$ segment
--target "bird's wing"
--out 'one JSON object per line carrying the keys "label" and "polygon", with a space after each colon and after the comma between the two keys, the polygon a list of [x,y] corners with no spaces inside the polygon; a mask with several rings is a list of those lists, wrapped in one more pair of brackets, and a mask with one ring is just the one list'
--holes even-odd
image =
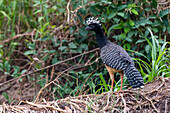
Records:
{"label": "bird's wing", "polygon": [[128,54],[122,47],[117,45],[110,42],[111,43],[109,43],[105,46],[102,48],[101,49],[100,55],[103,62],[105,64],[108,66],[118,70],[123,70],[130,64],[134,64],[131,58]]}

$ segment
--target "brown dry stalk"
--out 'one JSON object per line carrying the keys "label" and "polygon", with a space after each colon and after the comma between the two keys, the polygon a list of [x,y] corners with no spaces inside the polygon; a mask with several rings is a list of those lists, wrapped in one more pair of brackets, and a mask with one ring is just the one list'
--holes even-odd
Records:
{"label": "brown dry stalk", "polygon": [[3,45],[5,43],[18,38],[18,37],[25,36],[35,35],[35,29],[32,31],[27,33],[21,34],[19,34],[15,36],[2,41],[1,41],[0,45]]}
{"label": "brown dry stalk", "polygon": [[56,110],[62,112],[62,113],[66,113],[66,110],[65,110],[58,108],[57,108],[53,106],[48,105],[36,104],[32,102],[28,102],[26,99],[26,101],[22,101],[22,102],[30,105],[35,106],[39,108],[45,108],[43,109],[50,108],[52,110]]}

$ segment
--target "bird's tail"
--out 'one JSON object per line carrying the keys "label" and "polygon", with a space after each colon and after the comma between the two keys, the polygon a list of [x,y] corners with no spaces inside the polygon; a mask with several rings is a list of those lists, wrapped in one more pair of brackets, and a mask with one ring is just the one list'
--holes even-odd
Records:
{"label": "bird's tail", "polygon": [[144,86],[143,78],[142,77],[140,73],[135,67],[135,66],[131,64],[127,66],[127,67],[124,71],[125,74],[128,80],[128,81],[132,87],[133,88],[139,88],[137,87],[143,88]]}

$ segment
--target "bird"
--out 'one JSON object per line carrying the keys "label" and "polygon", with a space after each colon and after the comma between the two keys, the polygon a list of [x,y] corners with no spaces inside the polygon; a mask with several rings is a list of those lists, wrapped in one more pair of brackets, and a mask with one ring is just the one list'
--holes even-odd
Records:
{"label": "bird", "polygon": [[85,30],[87,30],[94,31],[96,35],[98,45],[100,49],[100,56],[106,68],[109,73],[111,80],[112,84],[111,85],[111,91],[113,91],[114,79],[114,73],[118,72],[120,74],[121,82],[121,86],[119,91],[122,91],[122,88],[124,73],[127,78],[128,81],[133,89],[137,89],[145,87],[144,86],[144,82],[142,77],[140,73],[135,66],[133,61],[132,59],[126,51],[120,46],[116,44],[115,44],[108,40],[106,36],[105,37],[102,28],[102,26],[98,18],[91,17],[86,20],[87,27],[86,25]]}

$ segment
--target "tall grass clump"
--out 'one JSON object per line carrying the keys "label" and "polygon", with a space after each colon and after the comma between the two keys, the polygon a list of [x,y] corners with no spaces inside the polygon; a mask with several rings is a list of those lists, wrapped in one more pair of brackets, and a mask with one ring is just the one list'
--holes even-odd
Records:
{"label": "tall grass clump", "polygon": [[151,30],[148,28],[149,31],[151,35],[151,42],[146,36],[145,38],[147,41],[151,49],[150,50],[151,60],[148,59],[145,55],[141,54],[143,56],[146,58],[147,58],[148,61],[145,60],[145,61],[138,58],[135,58],[135,59],[139,65],[140,66],[140,70],[142,74],[144,77],[145,82],[148,81],[148,82],[153,81],[154,78],[157,77],[161,76],[162,77],[170,77],[170,66],[169,62],[170,54],[169,56],[170,50],[170,48],[167,48],[170,43],[170,42],[166,42],[166,38],[165,37],[164,41],[156,39]]}

